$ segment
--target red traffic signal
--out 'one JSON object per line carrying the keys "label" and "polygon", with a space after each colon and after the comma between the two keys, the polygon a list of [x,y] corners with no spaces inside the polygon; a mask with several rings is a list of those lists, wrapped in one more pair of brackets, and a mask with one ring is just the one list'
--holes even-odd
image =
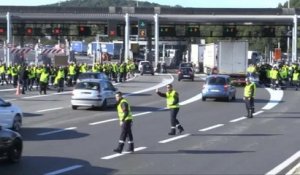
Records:
{"label": "red traffic signal", "polygon": [[0,35],[4,35],[6,33],[6,29],[2,27],[0,27]]}
{"label": "red traffic signal", "polygon": [[32,35],[33,33],[33,28],[29,27],[30,28],[26,28],[26,30],[25,34],[28,35]]}
{"label": "red traffic signal", "polygon": [[86,26],[79,26],[78,29],[78,34],[81,36],[90,36],[91,34],[91,28]]}
{"label": "red traffic signal", "polygon": [[62,33],[62,29],[58,27],[57,27],[53,29],[53,34],[56,35],[60,35]]}

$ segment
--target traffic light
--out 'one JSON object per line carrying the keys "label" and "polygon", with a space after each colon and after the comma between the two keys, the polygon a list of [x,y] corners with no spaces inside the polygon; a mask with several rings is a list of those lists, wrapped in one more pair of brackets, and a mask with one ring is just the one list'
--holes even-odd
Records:
{"label": "traffic light", "polygon": [[227,26],[223,27],[223,36],[226,37],[235,37],[237,34],[237,30],[235,26]]}
{"label": "traffic light", "polygon": [[146,21],[142,20],[139,20],[138,23],[138,28],[141,29],[146,29],[147,28],[147,24]]}
{"label": "traffic light", "polygon": [[175,27],[160,27],[159,30],[159,36],[164,37],[172,37],[176,36],[176,32]]}
{"label": "traffic light", "polygon": [[109,37],[116,37],[117,35],[117,24],[114,22],[108,22],[108,28],[107,33]]}
{"label": "traffic light", "polygon": [[197,26],[188,26],[186,29],[186,36],[191,37],[200,37],[200,28]]}
{"label": "traffic light", "polygon": [[139,31],[138,36],[141,38],[145,38],[147,35],[147,30],[145,29],[139,29],[138,33]]}
{"label": "traffic light", "polygon": [[81,36],[90,36],[91,34],[91,28],[86,26],[79,26],[78,29],[78,35]]}
{"label": "traffic light", "polygon": [[62,29],[58,27],[57,27],[53,29],[53,35],[61,35],[62,33]]}
{"label": "traffic light", "polygon": [[2,27],[0,27],[0,35],[5,35],[6,33],[6,28]]}
{"label": "traffic light", "polygon": [[27,29],[26,27],[25,34],[25,35],[29,36],[33,35],[33,28],[29,27]]}
{"label": "traffic light", "polygon": [[265,27],[264,29],[263,27],[262,36],[263,37],[275,37],[275,28],[273,27]]}

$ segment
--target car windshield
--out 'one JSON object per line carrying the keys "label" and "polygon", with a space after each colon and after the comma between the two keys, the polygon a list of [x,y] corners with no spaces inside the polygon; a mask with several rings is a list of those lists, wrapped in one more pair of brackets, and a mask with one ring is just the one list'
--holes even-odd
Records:
{"label": "car windshield", "polygon": [[100,72],[100,74],[94,73],[82,73],[84,74],[80,74],[78,78],[81,79],[107,79],[106,75],[105,74],[101,74]]}
{"label": "car windshield", "polygon": [[78,83],[75,87],[75,89],[79,89],[92,90],[98,90],[98,91],[100,90],[100,86],[99,83],[95,82],[80,82],[82,83]]}
{"label": "car windshield", "polygon": [[192,63],[182,63],[181,62],[180,67],[193,67]]}
{"label": "car windshield", "polygon": [[224,77],[210,77],[209,79],[208,77],[207,84],[212,85],[225,85],[226,83],[226,81]]}
{"label": "car windshield", "polygon": [[182,72],[185,74],[187,74],[193,70],[190,68],[182,68],[181,71]]}

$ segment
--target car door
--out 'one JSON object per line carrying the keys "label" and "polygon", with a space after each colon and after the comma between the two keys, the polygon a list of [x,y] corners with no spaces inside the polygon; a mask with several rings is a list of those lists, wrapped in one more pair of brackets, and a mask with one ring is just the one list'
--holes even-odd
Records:
{"label": "car door", "polygon": [[116,90],[112,84],[112,83],[108,81],[105,81],[101,83],[102,88],[102,92],[106,99],[108,105],[112,105],[116,104],[115,95],[115,90]]}
{"label": "car door", "polygon": [[7,106],[6,104],[7,104],[4,100],[0,99],[0,125],[5,126],[3,127],[8,127],[9,124],[12,117],[11,116],[11,106]]}

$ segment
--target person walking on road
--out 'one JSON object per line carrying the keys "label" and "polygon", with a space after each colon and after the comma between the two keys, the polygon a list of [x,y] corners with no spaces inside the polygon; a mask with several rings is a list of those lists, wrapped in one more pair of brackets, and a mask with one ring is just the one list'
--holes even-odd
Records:
{"label": "person walking on road", "polygon": [[156,93],[160,96],[166,98],[167,107],[170,111],[171,123],[171,129],[168,135],[176,135],[176,127],[179,131],[179,134],[183,132],[184,130],[177,118],[177,115],[179,111],[179,95],[173,88],[172,84],[168,84],[166,87],[167,87],[167,92],[165,93],[160,92],[157,88],[156,91]]}
{"label": "person walking on road", "polygon": [[134,146],[132,130],[132,124],[133,118],[130,105],[129,105],[128,101],[124,98],[123,97],[121,92],[117,92],[115,96],[117,103],[117,111],[121,128],[121,133],[118,146],[117,148],[113,150],[114,152],[121,153],[123,149],[127,136],[128,138],[128,142],[129,146],[128,148],[128,152],[134,152]]}
{"label": "person walking on road", "polygon": [[256,90],[256,86],[254,82],[251,82],[249,78],[246,78],[246,85],[244,89],[244,99],[246,107],[247,112],[247,116],[248,118],[252,118],[253,117],[254,109],[254,98]]}

